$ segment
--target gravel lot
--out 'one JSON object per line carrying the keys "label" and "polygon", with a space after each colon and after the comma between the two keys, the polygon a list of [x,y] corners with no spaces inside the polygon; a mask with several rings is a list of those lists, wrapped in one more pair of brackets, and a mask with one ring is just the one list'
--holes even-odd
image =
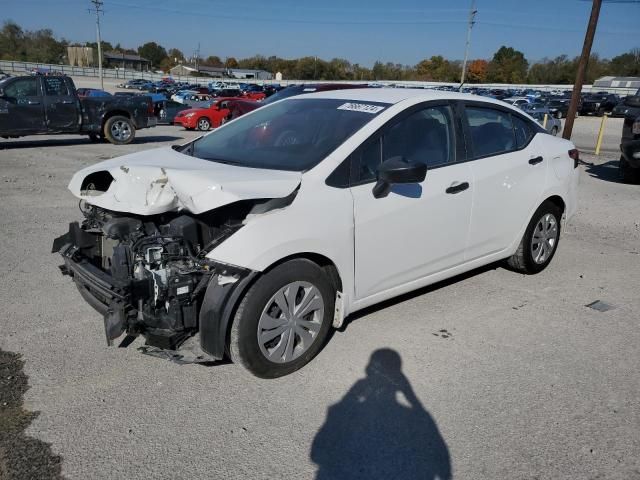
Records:
{"label": "gravel lot", "polygon": [[[137,143],[124,147],[91,143],[82,137],[35,137],[0,142],[0,259],[5,271],[0,280],[0,349],[22,355],[28,385],[22,410],[14,394],[0,395],[0,427],[17,411],[26,432],[0,436],[0,478],[28,478],[34,467],[42,465],[38,478],[53,478],[61,460],[62,474],[69,479],[176,478],[270,479],[275,478],[446,478],[449,471],[455,479],[640,479],[640,334],[638,327],[640,307],[640,214],[638,208],[638,186],[619,184],[616,179],[616,155],[586,156],[582,174],[579,212],[563,233],[558,252],[550,267],[538,276],[522,276],[493,265],[357,314],[328,344],[311,364],[291,376],[272,381],[258,380],[232,364],[182,366],[140,354],[133,345],[126,349],[106,347],[100,317],[81,298],[70,280],[58,274],[59,257],[50,253],[52,239],[65,231],[69,222],[79,218],[77,202],[65,188],[73,172],[86,165],[126,153],[174,143],[197,134],[170,127],[140,131]],[[25,390],[20,361],[8,353],[0,356],[1,387],[4,392]],[[604,313],[584,306],[598,299],[615,308]],[[14,449],[28,441],[31,449]]]}

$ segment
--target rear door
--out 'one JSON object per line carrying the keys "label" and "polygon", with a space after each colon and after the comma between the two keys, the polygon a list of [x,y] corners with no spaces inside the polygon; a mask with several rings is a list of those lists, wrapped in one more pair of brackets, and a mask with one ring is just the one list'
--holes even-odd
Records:
{"label": "rear door", "polygon": [[540,130],[527,119],[500,107],[489,104],[467,104],[464,109],[463,120],[466,131],[467,147],[472,159],[469,163],[472,170],[474,181],[473,205],[466,259],[468,261],[505,250],[515,241],[537,206],[545,187],[547,166],[551,159],[546,158],[542,138],[547,134],[535,133]]}
{"label": "rear door", "polygon": [[45,95],[44,100],[47,126],[50,131],[59,132],[77,132],[79,128],[80,118],[80,110],[79,101],[64,77],[50,76],[42,77]]}
{"label": "rear door", "polygon": [[45,118],[39,81],[39,77],[33,76],[13,79],[5,83],[3,95],[0,99],[0,132],[23,133],[37,133],[45,131]]}

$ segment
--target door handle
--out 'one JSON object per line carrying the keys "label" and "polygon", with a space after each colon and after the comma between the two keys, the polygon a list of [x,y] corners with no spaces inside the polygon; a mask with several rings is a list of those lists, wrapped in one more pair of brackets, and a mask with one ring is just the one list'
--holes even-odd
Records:
{"label": "door handle", "polygon": [[538,156],[538,157],[531,158],[529,161],[529,164],[534,165],[541,163],[544,160],[542,156]]}
{"label": "door handle", "polygon": [[460,183],[456,182],[449,187],[444,191],[448,194],[456,194],[466,190],[470,187],[468,182],[464,182]]}
{"label": "door handle", "polygon": [[26,103],[29,105],[39,105],[40,103],[40,101],[34,100],[30,100]]}

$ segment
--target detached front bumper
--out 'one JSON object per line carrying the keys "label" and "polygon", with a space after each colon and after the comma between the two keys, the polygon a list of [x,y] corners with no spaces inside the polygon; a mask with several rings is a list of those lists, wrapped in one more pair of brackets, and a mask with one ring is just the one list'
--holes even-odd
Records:
{"label": "detached front bumper", "polygon": [[623,157],[630,167],[640,169],[640,139],[622,142],[620,146]]}

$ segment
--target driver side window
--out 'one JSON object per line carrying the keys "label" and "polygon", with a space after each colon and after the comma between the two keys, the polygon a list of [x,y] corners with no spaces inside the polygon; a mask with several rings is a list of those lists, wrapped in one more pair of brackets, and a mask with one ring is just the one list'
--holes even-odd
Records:
{"label": "driver side window", "polygon": [[375,181],[377,177],[377,168],[384,160],[398,156],[411,163],[423,163],[431,168],[444,165],[454,161],[454,152],[452,115],[449,106],[427,107],[415,112],[397,122],[389,128],[381,135],[363,145],[355,157],[356,167],[354,184],[361,184]]}

